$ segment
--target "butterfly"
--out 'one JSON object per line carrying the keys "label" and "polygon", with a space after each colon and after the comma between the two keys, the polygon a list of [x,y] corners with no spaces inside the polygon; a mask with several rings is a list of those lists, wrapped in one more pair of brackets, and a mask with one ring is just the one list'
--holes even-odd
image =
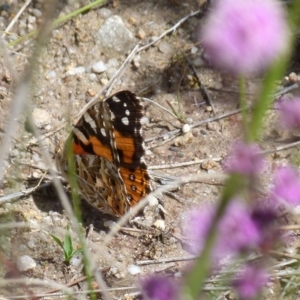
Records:
{"label": "butterfly", "polygon": [[75,166],[75,173],[80,193],[85,200],[104,213],[108,213],[117,216],[121,216],[152,191],[151,180],[144,157],[145,153],[144,140],[142,134],[142,128],[143,106],[141,102],[132,91],[123,90],[102,101],[98,102],[86,110],[72,130],[59,157],[59,167],[62,172],[66,174],[70,168],[68,164],[68,157],[69,149],[74,154]]}

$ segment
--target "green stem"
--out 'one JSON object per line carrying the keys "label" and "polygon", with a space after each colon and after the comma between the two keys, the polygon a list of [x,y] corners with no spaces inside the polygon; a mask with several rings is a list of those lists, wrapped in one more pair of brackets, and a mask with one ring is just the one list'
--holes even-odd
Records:
{"label": "green stem", "polygon": [[247,113],[246,91],[246,81],[244,76],[240,76],[239,80],[240,96],[240,102],[242,118],[244,135],[245,141],[248,141],[249,137],[248,121],[247,118],[248,118]]}

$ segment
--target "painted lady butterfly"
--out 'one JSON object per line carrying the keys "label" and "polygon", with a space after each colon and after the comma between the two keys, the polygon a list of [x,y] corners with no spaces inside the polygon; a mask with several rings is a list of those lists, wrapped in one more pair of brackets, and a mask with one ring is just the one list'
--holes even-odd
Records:
{"label": "painted lady butterfly", "polygon": [[[142,135],[142,128],[141,119],[143,116],[143,107],[141,101],[137,99],[134,93],[124,90],[113,95],[103,101],[99,101],[85,112],[74,127],[66,143],[66,145],[70,145],[75,156],[75,171],[80,192],[83,198],[91,204],[103,212],[117,216],[121,216],[144,197],[151,192],[151,179],[144,159],[145,151],[144,143]],[[68,171],[67,154],[67,146],[65,148],[59,159],[60,169],[64,172]]]}

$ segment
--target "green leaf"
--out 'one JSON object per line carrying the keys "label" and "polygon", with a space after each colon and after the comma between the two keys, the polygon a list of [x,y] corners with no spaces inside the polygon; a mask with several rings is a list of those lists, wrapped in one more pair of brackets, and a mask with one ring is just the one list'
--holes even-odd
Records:
{"label": "green leaf", "polygon": [[64,249],[64,246],[60,238],[52,234],[50,234],[50,235],[57,244],[63,249]]}
{"label": "green leaf", "polygon": [[72,255],[73,250],[73,246],[71,237],[69,233],[66,233],[64,237],[64,250],[66,254],[68,257]]}
{"label": "green leaf", "polygon": [[78,254],[82,254],[83,252],[83,248],[79,248],[72,253],[72,257],[78,255]]}

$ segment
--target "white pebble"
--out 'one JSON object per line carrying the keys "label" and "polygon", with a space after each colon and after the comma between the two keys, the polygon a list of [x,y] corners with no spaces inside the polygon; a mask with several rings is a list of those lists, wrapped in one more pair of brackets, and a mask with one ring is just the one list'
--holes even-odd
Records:
{"label": "white pebble", "polygon": [[17,269],[21,272],[23,272],[27,271],[36,267],[36,263],[31,257],[27,255],[24,255],[17,258],[16,265]]}
{"label": "white pebble", "polygon": [[191,130],[190,125],[186,124],[184,124],[182,128],[182,132],[185,133],[189,132]]}
{"label": "white pebble", "polygon": [[135,265],[131,265],[129,266],[128,267],[128,272],[132,275],[136,275],[141,273],[141,268],[139,266]]}
{"label": "white pebble", "polygon": [[153,196],[149,195],[148,198],[148,202],[149,206],[155,206],[159,204],[159,202],[157,198]]}
{"label": "white pebble", "polygon": [[73,256],[70,260],[70,264],[75,267],[79,267],[82,262],[83,258],[82,255],[77,255]]}
{"label": "white pebble", "polygon": [[106,71],[107,69],[107,68],[103,61],[99,61],[92,66],[92,71],[95,73],[102,73]]}
{"label": "white pebble", "polygon": [[34,16],[29,16],[28,18],[28,22],[32,24],[36,22],[36,17]]}
{"label": "white pebble", "polygon": [[165,230],[166,226],[165,225],[165,221],[163,220],[156,220],[153,225],[155,227],[161,230]]}
{"label": "white pebble", "polygon": [[140,121],[142,125],[148,125],[150,123],[148,118],[144,116],[143,116]]}
{"label": "white pebble", "polygon": [[76,75],[81,74],[85,72],[85,68],[81,66],[82,67],[78,67],[68,70],[66,73],[66,75],[70,76],[71,75]]}
{"label": "white pebble", "polygon": [[194,53],[198,52],[198,48],[196,47],[192,47],[191,50],[191,54],[196,54]]}

